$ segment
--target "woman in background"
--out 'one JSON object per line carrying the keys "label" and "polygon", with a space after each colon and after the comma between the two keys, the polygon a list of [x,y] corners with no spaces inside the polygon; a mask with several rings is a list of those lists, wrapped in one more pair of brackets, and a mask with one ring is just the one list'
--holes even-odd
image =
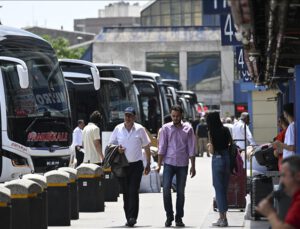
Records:
{"label": "woman in background", "polygon": [[209,141],[208,146],[212,155],[212,169],[213,185],[215,190],[215,194],[217,205],[219,212],[219,218],[216,222],[211,225],[215,226],[222,227],[227,227],[228,223],[226,214],[228,210],[227,195],[227,191],[229,182],[230,172],[230,162],[228,148],[232,140],[229,129],[223,126],[218,112],[213,112],[208,114],[207,118],[208,132]]}

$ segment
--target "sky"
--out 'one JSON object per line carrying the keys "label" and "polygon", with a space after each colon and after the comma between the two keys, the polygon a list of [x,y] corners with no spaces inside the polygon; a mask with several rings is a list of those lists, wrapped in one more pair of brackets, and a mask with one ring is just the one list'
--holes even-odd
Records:
{"label": "sky", "polygon": [[[105,1],[99,0],[87,1],[83,0],[71,1],[72,0],[66,1],[57,0],[55,1],[42,1],[44,0],[36,1],[17,1],[12,0],[8,1],[0,1],[0,19],[3,25],[5,25],[20,28],[35,26],[45,27],[50,28],[57,29],[61,29],[62,26],[64,30],[73,31],[73,19],[89,18],[98,17],[98,9],[104,9],[104,7],[110,3],[118,2],[118,0],[112,1]],[[132,4],[137,2],[141,5],[148,4],[149,0],[128,0],[124,2],[129,2]]]}

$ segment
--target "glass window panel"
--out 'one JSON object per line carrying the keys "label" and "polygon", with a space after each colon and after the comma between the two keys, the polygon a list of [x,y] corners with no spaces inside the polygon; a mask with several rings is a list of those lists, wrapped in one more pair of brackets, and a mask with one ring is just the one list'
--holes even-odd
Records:
{"label": "glass window panel", "polygon": [[191,14],[185,14],[183,15],[184,19],[184,25],[187,26],[191,26],[192,24],[191,18]]}
{"label": "glass window panel", "polygon": [[170,13],[170,3],[168,2],[163,1],[162,3],[161,1],[161,14],[164,15],[169,15]]}
{"label": "glass window panel", "polygon": [[175,14],[177,15],[171,15],[171,22],[172,20],[171,25],[174,26],[181,26],[182,25],[181,20],[181,15],[179,14]]}
{"label": "glass window panel", "polygon": [[188,70],[188,77],[187,84],[189,90],[200,91],[221,91],[221,58],[219,52],[187,52]]}
{"label": "glass window panel", "polygon": [[195,26],[201,26],[202,24],[202,15],[199,13],[195,13],[193,14],[192,15],[192,19],[194,27]]}
{"label": "glass window panel", "polygon": [[171,22],[170,15],[163,15],[161,18],[161,26],[170,26],[171,24]]}
{"label": "glass window panel", "polygon": [[200,12],[198,13],[202,12],[202,1],[196,0],[192,0],[192,12]]}
{"label": "glass window panel", "polygon": [[146,9],[142,11],[141,16],[149,16],[151,11],[151,9],[150,8],[146,8]]}
{"label": "glass window panel", "polygon": [[170,79],[179,79],[179,53],[177,52],[149,52],[147,53],[146,54],[146,71],[151,72],[156,72],[160,74],[163,78]]}
{"label": "glass window panel", "polygon": [[160,16],[152,16],[151,19],[151,26],[160,26]]}
{"label": "glass window panel", "polygon": [[151,15],[160,15],[160,2],[158,1],[154,3],[151,7]]}
{"label": "glass window panel", "polygon": [[178,14],[182,11],[181,10],[180,2],[176,0],[173,0],[171,4],[171,14]]}
{"label": "glass window panel", "polygon": [[183,3],[183,13],[191,13],[191,12],[192,6],[191,8],[192,4],[191,6],[191,1],[189,0],[185,0]]}

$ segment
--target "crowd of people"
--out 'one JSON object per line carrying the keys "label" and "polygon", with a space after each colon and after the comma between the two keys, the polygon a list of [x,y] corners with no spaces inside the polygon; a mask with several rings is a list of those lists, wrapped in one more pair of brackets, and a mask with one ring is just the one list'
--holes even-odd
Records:
{"label": "crowd of people", "polygon": [[[195,156],[203,157],[205,153],[208,157],[212,156],[212,176],[219,217],[213,226],[222,227],[228,227],[227,211],[228,211],[227,195],[230,173],[230,162],[229,147],[235,143],[237,147],[246,152],[246,145],[257,145],[249,128],[250,118],[249,113],[243,112],[238,120],[231,117],[222,119],[218,112],[212,112],[200,118],[199,123],[194,130],[191,124],[183,121],[183,110],[179,105],[173,106],[166,122],[159,131],[158,146],[158,173],[163,165],[163,201],[166,214],[165,227],[171,227],[174,220],[177,227],[185,227],[183,220],[184,214],[185,188],[188,172],[192,178],[196,175]],[[133,227],[137,222],[139,207],[139,186],[143,174],[147,175],[150,171],[150,140],[144,127],[135,122],[136,114],[134,108],[129,107],[124,110],[124,122],[116,126],[111,135],[109,143],[117,146],[119,154],[125,155],[129,166],[124,168],[125,176],[118,178],[123,191],[124,210],[126,219],[126,226]],[[283,108],[283,115],[279,117],[278,125],[280,132],[273,140],[274,154],[279,159],[278,163],[281,174],[281,181],[287,194],[293,197],[292,202],[284,222],[279,219],[270,202],[271,195],[263,200],[256,209],[267,217],[274,228],[300,228],[298,220],[300,212],[300,159],[295,154],[295,134],[293,104],[286,104]],[[95,111],[90,116],[90,122],[85,126],[84,121],[80,119],[73,133],[73,143],[75,147],[78,164],[82,163],[94,163],[100,165],[104,159],[101,144],[99,124],[101,120],[101,115],[99,111]],[[176,176],[176,187],[177,193],[175,214],[173,208],[171,190],[173,177]],[[146,155],[146,164],[143,166],[143,149]]]}

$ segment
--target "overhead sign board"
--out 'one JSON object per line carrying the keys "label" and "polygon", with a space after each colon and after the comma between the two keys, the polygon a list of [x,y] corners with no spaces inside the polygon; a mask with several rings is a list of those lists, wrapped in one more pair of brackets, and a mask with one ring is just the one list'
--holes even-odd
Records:
{"label": "overhead sign board", "polygon": [[244,82],[251,82],[251,78],[248,70],[247,65],[245,61],[244,54],[244,50],[242,46],[236,46],[235,49],[236,65],[237,69],[239,72],[240,78],[243,79]]}
{"label": "overhead sign board", "polygon": [[229,8],[227,0],[203,0],[203,14],[226,14],[230,12],[230,6]]}
{"label": "overhead sign board", "polygon": [[237,41],[235,34],[237,33],[232,16],[229,12],[228,14],[222,15],[220,15],[221,33],[221,42],[222,46],[230,46],[241,45],[241,42]]}

